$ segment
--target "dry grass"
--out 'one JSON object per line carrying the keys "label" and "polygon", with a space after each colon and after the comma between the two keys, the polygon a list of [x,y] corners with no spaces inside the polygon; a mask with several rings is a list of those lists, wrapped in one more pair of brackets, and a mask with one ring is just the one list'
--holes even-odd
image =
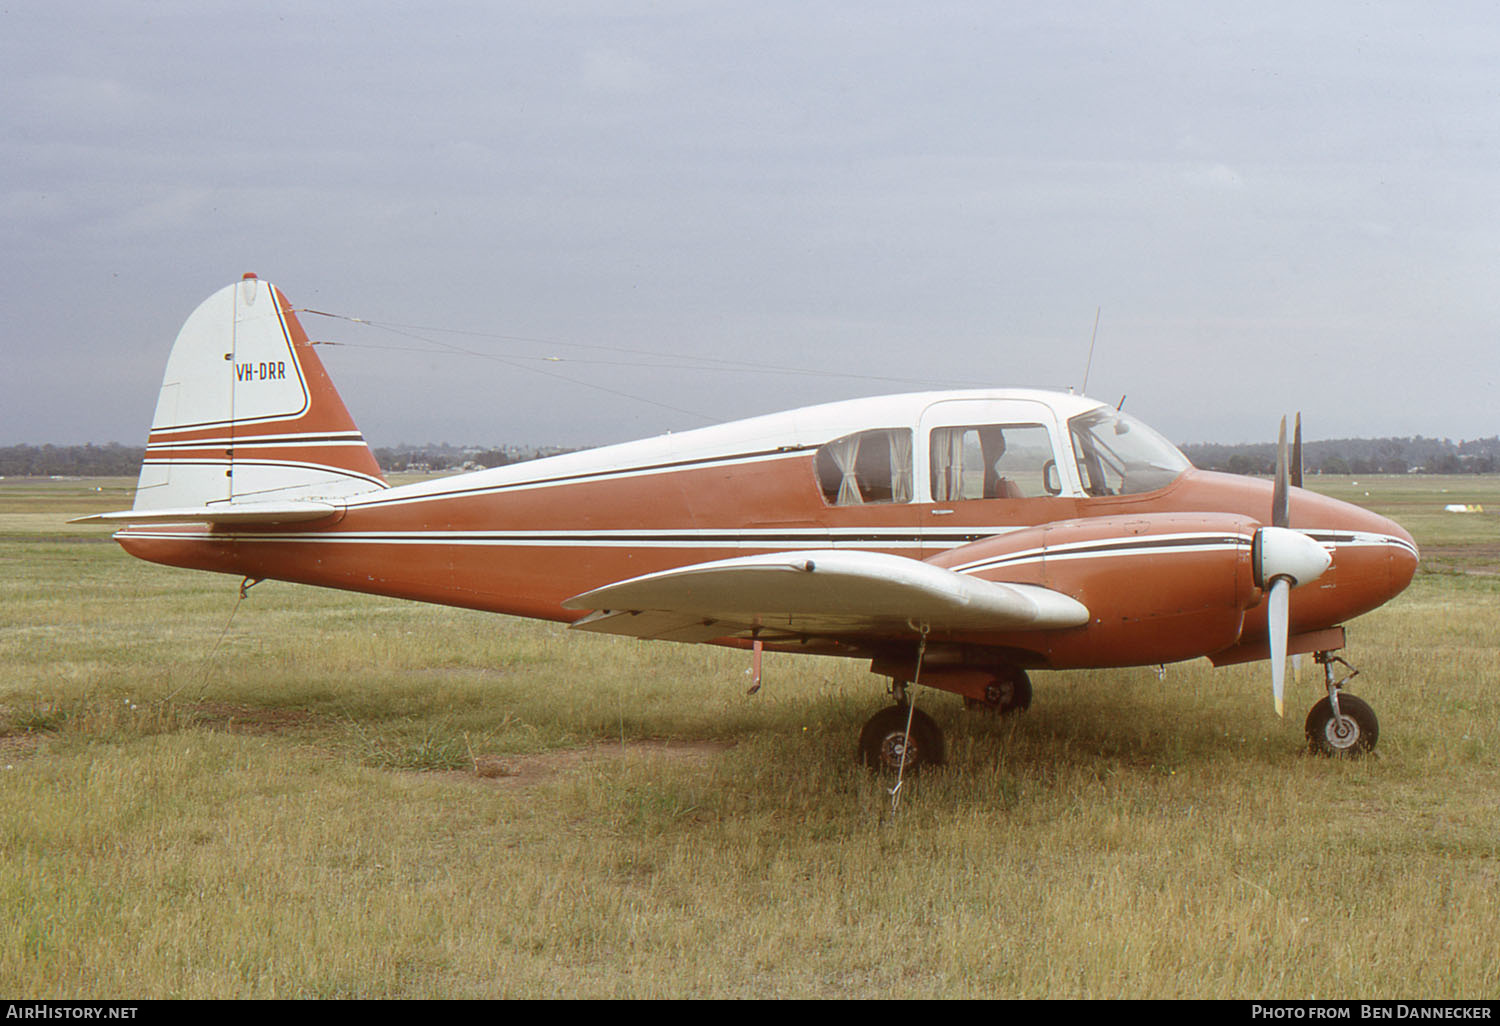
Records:
{"label": "dry grass", "polygon": [[[1354,624],[1348,657],[1363,670],[1354,687],[1382,716],[1379,755],[1351,764],[1303,756],[1300,715],[1274,719],[1264,666],[1111,671],[1037,675],[1037,706],[1005,724],[966,715],[950,695],[918,696],[949,733],[950,767],[918,780],[894,817],[882,783],[853,764],[857,727],[883,702],[879,682],[855,663],[768,658],[766,688],[747,698],[742,654],[574,635],[546,625],[266,582],[253,590],[210,658],[235,601],[233,580],[135,563],[111,545],[75,543],[59,521],[95,501],[82,481],[9,506],[7,481],[0,494],[0,992],[29,997],[943,996],[948,997],[1491,997],[1500,990],[1500,921],[1490,900],[1500,882],[1500,705],[1493,637],[1500,581],[1455,563],[1421,575],[1403,598]],[[1437,535],[1455,551],[1493,543],[1495,518],[1430,515],[1445,496],[1402,478],[1360,500],[1405,506],[1420,544]],[[1310,672],[1289,694],[1289,709],[1310,707],[1319,689]]]}

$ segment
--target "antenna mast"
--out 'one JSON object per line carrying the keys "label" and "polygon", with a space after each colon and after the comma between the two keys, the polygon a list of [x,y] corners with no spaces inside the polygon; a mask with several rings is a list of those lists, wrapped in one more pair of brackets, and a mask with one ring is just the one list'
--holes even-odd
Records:
{"label": "antenna mast", "polygon": [[1087,383],[1094,353],[1095,342],[1097,337],[1097,333],[1102,307],[1096,307],[1096,317],[1091,338],[1090,347],[1080,394],[1087,395]]}

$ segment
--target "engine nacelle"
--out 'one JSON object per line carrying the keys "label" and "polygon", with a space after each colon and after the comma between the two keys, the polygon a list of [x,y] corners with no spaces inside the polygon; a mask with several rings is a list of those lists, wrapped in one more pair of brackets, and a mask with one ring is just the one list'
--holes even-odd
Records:
{"label": "engine nacelle", "polygon": [[1040,585],[1075,598],[1090,609],[1090,622],[1081,628],[1015,635],[1018,660],[1029,665],[1059,667],[1145,665],[1193,658],[1226,648],[1238,641],[1246,611],[1261,600],[1251,553],[1260,522],[1232,514],[1146,514],[1066,521],[1009,532],[951,550],[929,560],[935,565],[993,580]]}

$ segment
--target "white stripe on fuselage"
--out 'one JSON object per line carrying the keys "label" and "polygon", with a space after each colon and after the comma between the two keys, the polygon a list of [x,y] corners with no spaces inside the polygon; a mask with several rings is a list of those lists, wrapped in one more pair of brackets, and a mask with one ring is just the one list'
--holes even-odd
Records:
{"label": "white stripe on fuselage", "polygon": [[[985,526],[934,531],[904,528],[714,529],[671,529],[482,531],[286,532],[119,531],[117,537],[133,539],[288,544],[480,546],[497,548],[656,549],[795,551],[818,547],[882,550],[950,550],[970,543],[974,536],[988,538],[1028,528]],[[1001,553],[949,568],[970,575],[1050,561],[1067,561],[1144,556],[1157,559],[1174,555],[1236,550],[1252,545],[1253,535],[1228,532],[1189,532],[1155,536],[1123,535]],[[1326,549],[1394,546],[1411,551],[1412,547],[1400,539],[1372,533],[1307,529],[1304,533],[1331,536],[1338,540],[1321,542]]]}

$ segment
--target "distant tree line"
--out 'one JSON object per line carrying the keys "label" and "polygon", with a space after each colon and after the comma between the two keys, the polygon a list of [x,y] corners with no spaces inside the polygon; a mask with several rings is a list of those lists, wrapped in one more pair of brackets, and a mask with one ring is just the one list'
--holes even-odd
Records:
{"label": "distant tree line", "polygon": [[[0,477],[52,477],[136,476],[144,457],[144,447],[111,443],[104,445],[18,445],[0,448]],[[502,446],[490,448],[441,444],[375,448],[374,456],[384,472],[397,472],[409,470],[448,471],[494,467],[570,451],[559,447]]]}
{"label": "distant tree line", "polygon": [[19,445],[0,448],[0,476],[136,476],[144,456],[144,447],[111,443],[104,445],[61,446],[55,445]]}
{"label": "distant tree line", "polygon": [[568,452],[573,450],[561,447],[539,447],[505,446],[496,447],[456,446],[441,444],[407,445],[374,448],[373,452],[377,462],[384,472],[421,471],[429,472],[469,470],[502,466]]}
{"label": "distant tree line", "polygon": [[[1304,468],[1312,474],[1436,473],[1449,474],[1500,472],[1500,435],[1466,442],[1417,436],[1412,438],[1346,439],[1309,442],[1304,445]],[[144,455],[144,448],[111,443],[103,445],[19,445],[0,448],[0,476],[136,476]],[[384,472],[449,472],[501,466],[571,451],[561,447],[500,446],[496,447],[456,446],[445,443],[374,448],[373,453]],[[1274,474],[1276,446],[1271,443],[1232,445],[1197,443],[1180,446],[1198,468],[1245,474]]]}
{"label": "distant tree line", "polygon": [[[1500,435],[1468,442],[1416,436],[1411,438],[1339,439],[1304,443],[1303,465],[1306,472],[1342,475],[1420,473],[1444,474],[1493,473],[1500,471]],[[1198,443],[1181,446],[1182,451],[1198,468],[1244,474],[1273,474],[1275,469],[1276,445],[1272,443],[1233,445]]]}

